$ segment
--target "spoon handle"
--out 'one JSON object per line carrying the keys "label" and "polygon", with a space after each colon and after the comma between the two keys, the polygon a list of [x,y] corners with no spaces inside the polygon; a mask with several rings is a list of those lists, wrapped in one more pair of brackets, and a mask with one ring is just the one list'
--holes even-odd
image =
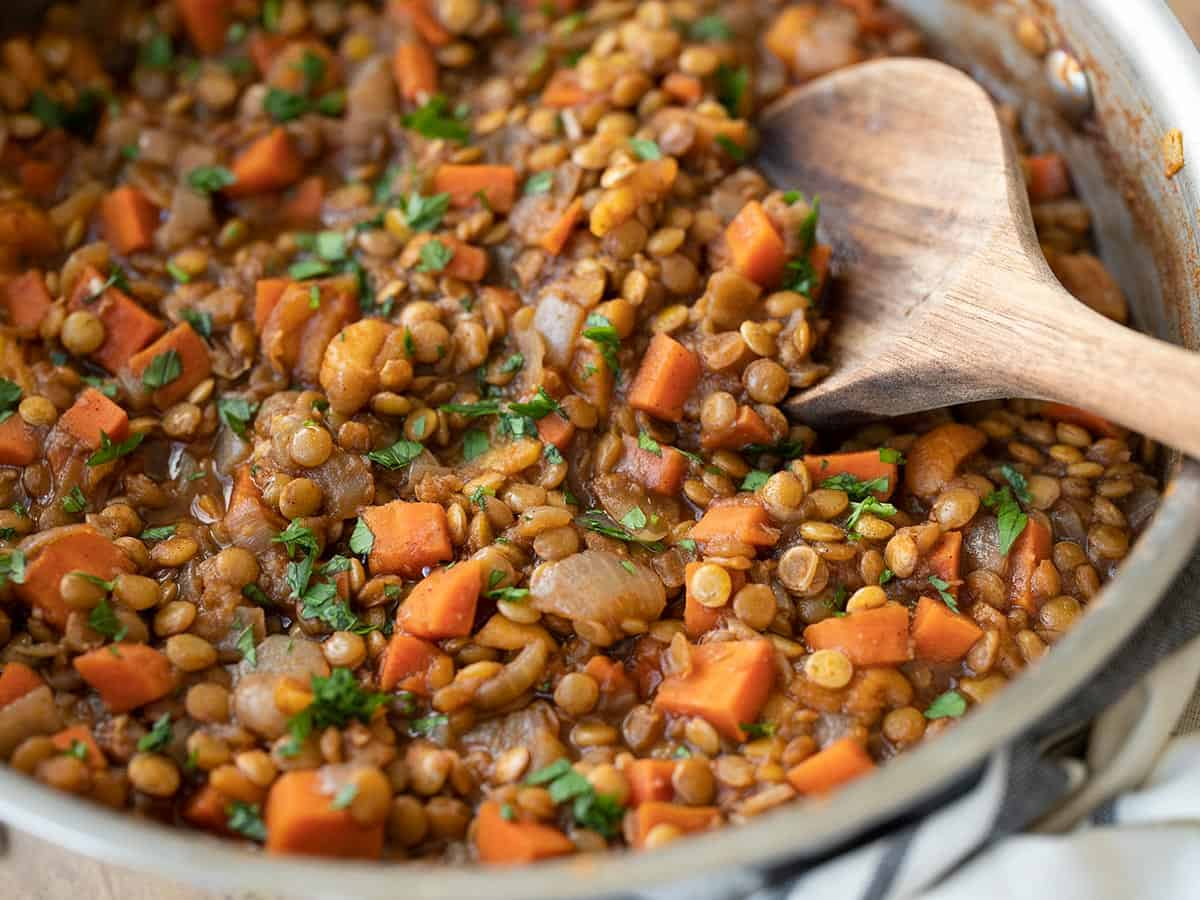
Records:
{"label": "spoon handle", "polygon": [[1011,322],[1008,330],[1009,378],[1026,396],[1078,406],[1200,459],[1200,354],[1143,334],[1104,318],[1068,293],[1047,275],[1046,280],[1006,286],[1010,306],[1015,306],[1019,320]]}

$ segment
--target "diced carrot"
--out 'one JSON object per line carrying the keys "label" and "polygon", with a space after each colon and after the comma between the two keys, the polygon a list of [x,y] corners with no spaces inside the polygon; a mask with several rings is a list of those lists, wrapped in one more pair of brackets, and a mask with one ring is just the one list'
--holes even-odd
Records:
{"label": "diced carrot", "polygon": [[698,356],[664,332],[657,332],[648,346],[628,395],[628,402],[633,407],[660,418],[678,422],[683,418],[683,406],[699,381],[701,368]]}
{"label": "diced carrot", "polygon": [[109,243],[120,254],[125,255],[151,248],[154,244],[154,234],[159,218],[158,208],[139,189],[125,184],[106,195],[102,201],[100,211],[104,234]]}
{"label": "diced carrot", "polygon": [[375,537],[368,561],[371,575],[399,573],[411,578],[420,576],[424,568],[454,558],[446,512],[439,504],[396,500],[385,505],[367,507],[360,516]]}
{"label": "diced carrot", "polygon": [[1055,152],[1041,155],[1025,157],[1023,163],[1030,200],[1035,203],[1061,199],[1071,194],[1071,186],[1068,168],[1064,158]]}
{"label": "diced carrot", "polygon": [[454,637],[465,637],[471,633],[477,600],[484,584],[483,562],[471,559],[460,562],[452,567],[435,570],[417,585],[399,607],[396,622],[396,629],[426,639],[438,640]]}
{"label": "diced carrot", "polygon": [[765,509],[756,504],[739,505],[728,504],[720,506],[710,506],[703,516],[691,530],[690,538],[702,543],[716,543],[734,541],[755,546],[773,546],[779,539],[779,530],[769,525],[770,518]]}
{"label": "diced carrot", "polygon": [[284,35],[257,29],[248,40],[248,51],[255,66],[261,75],[266,76],[279,53],[288,45],[289,39]]}
{"label": "diced carrot", "polygon": [[576,426],[568,420],[557,414],[549,414],[536,421],[538,434],[543,443],[552,445],[562,452],[568,448],[576,433]]}
{"label": "diced carrot", "polygon": [[987,437],[982,431],[967,425],[951,422],[936,427],[918,438],[908,451],[905,475],[905,483],[909,492],[919,497],[928,498],[935,496],[955,477],[960,466],[987,443]]}
{"label": "diced carrot", "polygon": [[673,675],[663,680],[653,704],[666,711],[680,715],[700,716],[706,720],[722,735],[740,741],[747,739],[741,725],[754,722],[766,700],[774,678],[774,653],[772,644],[764,639],[712,643],[690,647],[691,669],[686,675]]}
{"label": "diced carrot", "polygon": [[89,387],[78,395],[74,403],[59,419],[58,428],[88,449],[95,450],[101,445],[101,431],[116,443],[123,440],[129,435],[129,421],[127,411],[96,389]]}
{"label": "diced carrot", "polygon": [[1107,437],[1120,437],[1123,433],[1122,429],[1101,416],[1076,407],[1065,404],[1046,402],[1041,409],[1042,415],[1053,420],[1075,425],[1083,428],[1095,434]]}
{"label": "diced carrot", "polygon": [[453,35],[443,27],[431,10],[429,0],[389,0],[389,14],[396,20],[409,23],[424,40],[435,47],[441,47],[453,41]]}
{"label": "diced carrot", "polygon": [[577,73],[569,69],[561,68],[556,70],[543,89],[540,100],[543,106],[561,109],[571,108],[591,99],[592,95],[580,85]]}
{"label": "diced carrot", "polygon": [[435,59],[424,42],[420,40],[404,40],[397,44],[393,58],[393,73],[398,89],[404,98],[411,101],[417,101],[436,93],[438,81],[438,67]]}
{"label": "diced carrot", "polygon": [[229,832],[227,808],[231,802],[210,784],[206,783],[186,801],[182,814],[184,819],[190,823],[205,830],[224,835]]}
{"label": "diced carrot", "polygon": [[150,391],[151,402],[162,411],[182,400],[211,374],[211,362],[207,344],[193,329],[189,323],[184,322],[129,359],[129,369],[138,381],[144,383],[147,369],[162,355],[173,353],[177,355],[180,365],[180,374],[164,385]]}
{"label": "diced carrot", "polygon": [[108,710],[113,713],[124,713],[159,699],[171,693],[175,686],[175,679],[170,662],[164,654],[144,644],[119,643],[82,654],[74,659],[73,665],[85,681],[98,692]]}
{"label": "diced carrot", "polygon": [[943,534],[925,560],[928,572],[949,584],[949,592],[956,596],[961,579],[960,575],[962,543],[962,533],[958,531],[951,531]]}
{"label": "diced carrot", "polygon": [[350,809],[335,805],[335,788],[326,785],[326,777],[320,770],[304,770],[284,773],[272,783],[265,805],[264,819],[267,829],[266,850],[271,853],[370,859],[378,858],[382,853],[384,838],[384,821],[374,825],[361,825],[352,815]]}
{"label": "diced carrot", "polygon": [[685,634],[694,641],[704,633],[715,627],[721,618],[720,609],[706,606],[700,603],[696,598],[690,588],[692,574],[703,564],[699,562],[688,562],[685,567],[685,603],[684,618]]}
{"label": "diced carrot", "polygon": [[765,46],[782,63],[789,68],[796,69],[796,55],[800,46],[808,46],[808,36],[817,14],[817,7],[812,3],[785,6],[772,22],[765,35]]}
{"label": "diced carrot", "polygon": [[500,803],[485,800],[481,805],[475,822],[474,841],[479,858],[484,863],[500,865],[525,864],[540,860],[574,853],[576,849],[574,843],[555,827],[534,822],[510,821],[504,817]]}
{"label": "diced carrot", "polygon": [[701,436],[701,446],[706,449],[723,449],[740,450],[748,445],[771,443],[773,435],[765,421],[758,412],[748,405],[743,405],[739,408],[737,417],[732,427],[725,431],[715,431],[706,429]]}
{"label": "diced carrot", "polygon": [[[269,86],[294,93],[310,92],[315,97],[338,88],[341,82],[341,60],[324,41],[314,38],[301,38],[287,41],[274,56],[265,80]],[[317,73],[315,66],[305,62],[310,59],[319,59],[320,78],[312,79]]]}
{"label": "diced carrot", "polygon": [[745,204],[728,226],[724,233],[734,268],[746,277],[767,288],[773,287],[780,282],[787,259],[784,241],[759,202],[753,200]]}
{"label": "diced carrot", "polygon": [[[691,118],[696,130],[691,152],[700,153],[709,151],[727,142],[734,144],[744,150],[750,150],[751,136],[749,123],[743,119],[718,118],[711,116],[696,114]],[[722,147],[722,152],[726,152]]]}
{"label": "diced carrot", "polygon": [[105,341],[90,357],[110,372],[116,374],[125,366],[131,356],[145,347],[165,330],[163,323],[140,306],[119,288],[109,286],[98,299],[93,299],[95,293],[107,280],[94,268],[88,265],[77,282],[68,305],[70,311],[84,309],[98,316],[105,327]]}
{"label": "diced carrot", "polygon": [[40,207],[23,199],[11,199],[0,203],[0,245],[22,256],[40,258],[56,254],[61,246],[57,228],[47,212]]}
{"label": "diced carrot", "polygon": [[319,224],[325,191],[325,182],[322,176],[317,175],[304,179],[284,202],[280,212],[284,222],[292,226],[301,227]]}
{"label": "diced carrot", "polygon": [[1032,614],[1036,614],[1037,606],[1033,594],[1033,580],[1035,572],[1042,561],[1051,558],[1053,538],[1050,530],[1038,515],[1029,515],[1026,526],[1014,542],[1009,553],[1009,578],[1010,584],[1009,599]]}
{"label": "diced carrot", "polygon": [[668,94],[685,104],[698,102],[703,97],[703,84],[698,78],[677,72],[673,72],[664,77],[661,87]]}
{"label": "diced carrot", "polygon": [[287,278],[267,278],[256,281],[255,297],[254,320],[256,331],[261,334],[272,311],[279,302],[284,292],[293,282]]}
{"label": "diced carrot", "polygon": [[603,703],[608,700],[618,700],[622,697],[633,695],[634,685],[623,664],[602,654],[597,654],[589,659],[583,671],[597,683]]}
{"label": "diced carrot", "polygon": [[176,0],[175,4],[178,13],[194,46],[203,54],[212,55],[221,51],[226,44],[226,38],[232,19],[232,0]]}
{"label": "diced carrot", "polygon": [[512,166],[504,165],[476,164],[464,165],[443,163],[435,170],[432,190],[436,193],[448,193],[453,206],[465,208],[475,205],[479,200],[481,192],[492,209],[498,212],[506,212],[511,209],[515,201],[517,186],[516,170]]}
{"label": "diced carrot", "polygon": [[708,806],[686,806],[679,804],[651,801],[640,804],[627,819],[630,824],[629,840],[636,849],[644,847],[648,835],[655,826],[662,824],[671,825],[685,833],[700,832],[714,827],[720,823],[720,814],[716,807]]}
{"label": "diced carrot", "polygon": [[463,281],[474,282],[481,281],[486,274],[489,264],[489,257],[486,250],[464,242],[450,235],[442,234],[437,238],[451,250],[453,255],[444,270],[446,274]]}
{"label": "diced carrot", "polygon": [[805,455],[804,464],[810,475],[814,485],[819,485],[827,479],[842,475],[850,475],[862,482],[870,482],[879,479],[886,479],[886,488],[872,492],[875,497],[881,500],[888,500],[898,486],[898,465],[893,462],[886,462],[881,459],[879,450],[862,451],[822,455]]}
{"label": "diced carrot", "polygon": [[19,169],[20,179],[24,193],[39,200],[45,200],[51,198],[56,191],[62,175],[62,169],[60,165],[47,161],[31,159],[22,162]]}
{"label": "diced carrot", "polygon": [[833,649],[842,651],[856,667],[896,665],[910,660],[908,611],[903,605],[888,603],[883,606],[854,612],[842,617],[831,617],[805,627],[804,638],[812,650]]}
{"label": "diced carrot", "polygon": [[254,481],[250,466],[244,465],[235,469],[232,488],[222,523],[224,529],[229,535],[233,545],[260,554],[273,546],[277,547],[273,540],[280,530],[286,527],[286,521],[265,503],[260,490]]}
{"label": "diced carrot", "polygon": [[861,744],[847,736],[836,741],[792,768],[787,773],[788,781],[797,792],[803,795],[818,795],[827,793],[853,780],[869,773],[875,768],[874,762]]}
{"label": "diced carrot", "polygon": [[262,326],[260,344],[261,351],[277,372],[291,375],[295,381],[311,384],[318,383],[322,362],[329,343],[345,326],[358,319],[361,313],[357,299],[357,285],[353,276],[341,276],[315,281],[289,282],[273,304],[269,301],[275,286],[266,286],[263,306],[266,316]]}
{"label": "diced carrot", "polygon": [[49,624],[60,629],[65,626],[69,612],[59,588],[62,577],[70,572],[79,571],[109,581],[122,572],[130,573],[136,570],[133,562],[113,542],[89,525],[65,526],[58,530],[56,536],[41,546],[27,566],[24,583],[13,585],[18,598],[41,612],[43,619]]}
{"label": "diced carrot", "polygon": [[83,744],[87,749],[82,761],[94,770],[100,770],[108,768],[108,762],[103,752],[97,743],[90,728],[82,723],[69,727],[55,734],[51,740],[56,748],[65,752],[70,751],[76,742]]}
{"label": "diced carrot", "polygon": [[42,273],[36,270],[31,270],[8,281],[0,295],[7,313],[9,322],[21,337],[32,337],[37,335],[40,324],[53,304]]}
{"label": "diced carrot", "polygon": [[304,162],[297,154],[285,129],[278,127],[265,136],[258,139],[235,158],[231,167],[236,181],[223,190],[228,197],[239,198],[282,190],[300,180],[304,171]]}
{"label": "diced carrot", "polygon": [[641,448],[637,439],[626,434],[623,438],[624,452],[616,467],[616,471],[625,473],[648,490],[665,495],[676,495],[681,489],[689,464],[687,458],[673,447],[660,444],[658,453]]}
{"label": "diced carrot", "polygon": [[814,285],[811,290],[810,299],[816,300],[820,298],[828,278],[833,251],[832,246],[824,244],[816,243],[809,252],[809,260],[814,276]]}
{"label": "diced carrot", "polygon": [[583,199],[577,196],[539,239],[539,245],[554,257],[561,253],[583,214]]}
{"label": "diced carrot", "polygon": [[445,655],[434,644],[396,630],[390,640],[380,668],[379,678],[381,690],[391,691],[398,686],[418,694],[427,696],[430,692],[426,677],[434,661]]}
{"label": "diced carrot", "polygon": [[944,603],[922,595],[919,601],[912,623],[912,634],[916,658],[941,663],[955,662],[963,657],[983,634],[982,630],[971,620],[950,610]]}
{"label": "diced carrot", "polygon": [[16,661],[9,661],[0,674],[0,709],[17,700],[44,684],[43,679],[31,668],[26,664]]}
{"label": "diced carrot", "polygon": [[0,465],[15,466],[25,466],[33,463],[37,457],[39,446],[38,432],[18,415],[10,415],[0,426]]}
{"label": "diced carrot", "polygon": [[635,807],[647,802],[670,802],[674,796],[672,778],[676,765],[675,760],[651,759],[635,759],[623,771],[629,786],[629,807]]}
{"label": "diced carrot", "polygon": [[609,367],[596,343],[588,340],[578,341],[570,358],[568,373],[569,382],[574,391],[583,397],[594,406],[601,417],[607,415],[615,385],[613,372]]}

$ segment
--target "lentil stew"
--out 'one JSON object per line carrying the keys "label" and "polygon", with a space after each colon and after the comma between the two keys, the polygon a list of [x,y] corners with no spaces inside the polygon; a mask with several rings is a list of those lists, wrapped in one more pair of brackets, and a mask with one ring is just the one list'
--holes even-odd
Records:
{"label": "lentil stew", "polygon": [[[73,6],[53,6],[39,32],[0,45],[3,148],[0,206],[0,760],[53,787],[144,816],[293,854],[511,864],[619,847],[649,848],[831,791],[944,730],[1033,663],[1072,627],[1156,508],[1155,446],[1083,410],[1019,400],[944,411],[833,435],[788,423],[779,404],[824,376],[821,342],[838,295],[814,197],[768,185],[752,165],[755,111],[791,84],[876,55],[921,52],[920,33],[874,0],[814,3],[598,2],[178,0],[115,3],[106,41],[88,32]],[[1038,232],[1057,275],[1082,301],[1120,322],[1128,318],[1122,293],[1089,248],[1089,221],[1061,157],[1023,155]]]}

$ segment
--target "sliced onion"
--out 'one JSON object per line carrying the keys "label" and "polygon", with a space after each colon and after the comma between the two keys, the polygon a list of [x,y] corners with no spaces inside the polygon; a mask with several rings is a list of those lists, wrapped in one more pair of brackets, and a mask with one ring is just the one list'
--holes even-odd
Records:
{"label": "sliced onion", "polygon": [[244,659],[239,665],[239,672],[242,676],[253,674],[273,674],[290,676],[308,684],[312,675],[324,677],[329,676],[330,668],[318,643],[302,638],[283,635],[270,635],[258,644],[256,650],[256,665],[252,666]]}
{"label": "sliced onion", "polygon": [[1145,526],[1157,510],[1161,498],[1159,494],[1152,486],[1143,485],[1136,488],[1129,496],[1125,502],[1125,511],[1130,529],[1135,534],[1139,533]]}
{"label": "sliced onion", "polygon": [[1000,552],[997,519],[991,516],[979,516],[964,530],[963,551],[964,559],[963,570],[968,572],[977,569],[985,569],[1000,575],[1004,573],[1005,560]]}
{"label": "sliced onion", "polygon": [[[597,477],[593,483],[594,492],[601,505],[611,518],[626,528],[640,541],[654,541],[663,539],[669,533],[671,525],[679,516],[678,503],[672,498],[649,493],[639,484],[623,473],[609,473]],[[644,520],[644,524],[633,527]]]}
{"label": "sliced onion", "polygon": [[246,728],[268,739],[274,739],[283,735],[287,730],[288,717],[275,704],[275,691],[283,675],[271,673],[254,673],[241,678],[234,691],[234,710],[239,723]]}
{"label": "sliced onion", "polygon": [[587,312],[579,306],[558,296],[557,294],[549,293],[542,297],[538,304],[534,317],[533,326],[545,340],[548,360],[553,366],[566,367],[569,363],[572,349],[583,327]]}
{"label": "sliced onion", "polygon": [[28,737],[55,733],[63,727],[62,721],[51,690],[48,686],[42,685],[0,709],[0,759],[7,760],[18,746]]}
{"label": "sliced onion", "polygon": [[[666,605],[665,589],[656,575],[644,566],[605,551],[587,550],[558,561],[543,564],[534,571],[530,581],[531,603],[539,611],[558,615],[576,622],[595,623],[608,631],[614,642],[622,633],[621,624],[627,620],[655,621]],[[590,638],[595,629],[588,629]]]}
{"label": "sliced onion", "polygon": [[566,755],[566,748],[558,737],[560,726],[559,720],[548,704],[543,701],[536,701],[527,707],[481,723],[461,737],[461,743],[468,749],[476,749],[488,752],[495,758],[516,747],[525,747],[530,751],[531,759],[528,771],[536,771]]}

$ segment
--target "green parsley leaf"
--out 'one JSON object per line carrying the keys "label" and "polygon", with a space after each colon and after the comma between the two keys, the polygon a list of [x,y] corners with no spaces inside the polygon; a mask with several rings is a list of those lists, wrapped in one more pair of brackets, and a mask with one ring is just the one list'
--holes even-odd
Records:
{"label": "green parsley leaf", "polygon": [[174,53],[171,38],[163,32],[156,32],[141,47],[139,53],[139,64],[147,68],[160,69],[169,69],[174,60]]}
{"label": "green parsley leaf", "polygon": [[1032,499],[1028,489],[1028,484],[1024,475],[1010,464],[1005,463],[1000,466],[1002,475],[1011,487],[1014,494],[1018,500],[1024,503],[1030,503]]}
{"label": "green parsley leaf", "polygon": [[272,539],[273,543],[283,544],[287,551],[289,558],[293,557],[299,552],[314,554],[319,553],[319,546],[314,532],[298,519],[293,519],[284,531],[279,533]]}
{"label": "green parsley leaf", "polygon": [[336,810],[343,810],[348,808],[358,794],[358,785],[353,782],[347,782],[339,788],[335,795],[331,804],[331,809]]}
{"label": "green parsley leaf", "polygon": [[742,117],[742,104],[749,85],[750,72],[745,66],[731,67],[723,63],[718,68],[716,74],[716,93],[718,101],[725,107],[731,117],[736,119]]}
{"label": "green parsley leaf", "polygon": [[305,52],[295,68],[301,73],[304,81],[303,92],[310,96],[323,79],[326,73],[326,62],[322,57],[310,50]]}
{"label": "green parsley leaf", "polygon": [[411,720],[409,724],[410,733],[416,736],[431,736],[440,728],[444,727],[448,722],[448,716],[442,714],[440,715],[432,715]]}
{"label": "green parsley leaf", "polygon": [[564,419],[568,418],[564,409],[556,400],[547,393],[544,387],[539,386],[536,395],[530,400],[526,402],[513,402],[508,405],[509,412],[517,415],[524,416],[537,420],[543,418],[551,413],[557,413]]}
{"label": "green parsley leaf", "polygon": [[65,755],[71,756],[81,761],[86,761],[88,756],[88,745],[82,741],[75,739],[71,741],[67,750],[63,751]]}
{"label": "green parsley leaf", "polygon": [[821,201],[819,196],[814,196],[813,200],[808,213],[798,228],[798,234],[801,246],[805,253],[811,250],[816,242],[816,235],[820,217]]}
{"label": "green parsley leaf", "polygon": [[[83,382],[101,392],[105,396],[110,399],[115,399],[118,394],[118,388],[115,382],[94,376],[85,375],[80,377]],[[4,421],[7,417],[4,413],[0,413],[0,422]]]}
{"label": "green parsley leaf", "polygon": [[688,29],[688,37],[694,41],[728,41],[732,36],[732,32],[724,20],[719,15],[705,15],[691,23]]}
{"label": "green parsley leaf", "polygon": [[234,801],[226,808],[227,824],[230,830],[256,842],[264,842],[267,837],[267,830],[261,816],[259,804],[250,804],[240,801]]}
{"label": "green parsley leaf", "polygon": [[516,813],[514,807],[509,803],[504,803],[500,809],[500,816],[506,821],[514,821],[516,818]]}
{"label": "green parsley leaf", "polygon": [[416,131],[426,137],[433,139],[446,139],[464,143],[471,133],[463,120],[466,115],[459,115],[460,110],[451,111],[448,101],[445,96],[439,94],[431,97],[418,109],[403,116],[402,123],[404,127]]}
{"label": "green parsley leaf", "polygon": [[263,102],[263,110],[276,122],[284,123],[295,120],[309,111],[309,100],[300,94],[278,88],[272,87],[268,92]]}
{"label": "green parsley leaf", "polygon": [[0,378],[0,423],[8,420],[16,411],[22,397],[23,392],[21,387],[8,379]]}
{"label": "green parsley leaf", "polygon": [[280,26],[280,22],[282,7],[282,0],[264,0],[262,7],[262,21],[264,28],[270,31],[277,31]]}
{"label": "green parsley leaf", "polygon": [[424,450],[423,446],[417,442],[401,439],[392,445],[381,450],[370,451],[367,455],[369,460],[389,470],[395,470],[403,468],[413,462]]}
{"label": "green parsley leaf", "polygon": [[949,690],[940,695],[933,700],[924,712],[924,717],[931,720],[942,718],[959,718],[965,713],[967,706],[966,700],[957,690]]}
{"label": "green parsley leaf", "polygon": [[652,161],[661,160],[663,157],[662,151],[656,142],[652,140],[636,138],[630,138],[630,144],[636,156],[643,161]]}
{"label": "green parsley leaf", "polygon": [[870,514],[886,518],[894,516],[898,511],[894,505],[880,501],[873,495],[867,495],[863,500],[850,503],[851,511],[844,526],[848,533],[853,534],[855,528],[861,517],[865,514]]}
{"label": "green parsley leaf", "polygon": [[566,758],[560,758],[554,762],[531,774],[525,780],[525,784],[531,786],[541,786],[549,783],[572,771],[572,766]]}
{"label": "green parsley leaf", "polygon": [[609,368],[614,374],[619,373],[620,369],[617,354],[620,348],[621,340],[616,328],[609,319],[598,313],[592,313],[587,316],[583,333],[584,337],[596,343],[601,354]]}
{"label": "green parsley leaf", "polygon": [[0,552],[0,587],[9,582],[19,584],[24,583],[26,571],[26,558],[24,552],[18,549]]}
{"label": "green parsley leaf", "polygon": [[78,485],[74,485],[68,493],[63,497],[61,502],[64,510],[70,514],[77,514],[84,511],[87,506],[87,500],[81,489]]}
{"label": "green parsley leaf", "polygon": [[440,240],[432,238],[421,246],[419,254],[419,261],[414,271],[421,272],[438,272],[443,271],[453,258],[455,252]]}
{"label": "green parsley leaf", "polygon": [[881,447],[879,450],[879,457],[881,462],[893,464],[903,464],[904,458],[900,451],[893,448]]}
{"label": "green parsley leaf", "polygon": [[296,280],[301,281],[324,276],[331,274],[332,270],[328,263],[320,259],[307,259],[292,264],[288,269],[289,276]]}
{"label": "green parsley leaf", "polygon": [[234,644],[241,654],[244,661],[248,662],[251,668],[257,668],[257,646],[255,640],[253,625],[247,624],[237,636]]}
{"label": "green parsley leaf", "polygon": [[522,353],[518,352],[508,357],[499,368],[500,374],[510,374],[519,371],[524,365],[525,360]]}
{"label": "green parsley leaf", "polygon": [[863,481],[849,473],[843,473],[824,479],[821,483],[821,488],[844,491],[851,500],[858,501],[864,500],[867,496],[878,493],[886,493],[889,487],[889,478],[882,477],[868,481]]}
{"label": "green parsley leaf", "polygon": [[244,586],[241,592],[244,597],[261,606],[271,606],[272,604],[270,600],[260,587],[255,582]]}
{"label": "green parsley leaf", "polygon": [[890,568],[885,568],[881,573],[879,577],[878,584],[881,586],[891,581],[894,577],[894,573]]}
{"label": "green parsley leaf", "polygon": [[357,555],[365,555],[370,553],[373,548],[375,536],[363,519],[359,518],[356,523],[349,541],[350,550]]}
{"label": "green parsley leaf", "polygon": [[759,470],[751,470],[745,477],[741,485],[741,490],[748,491],[756,491],[768,482],[770,477],[769,473]]}
{"label": "green parsley leaf", "polygon": [[983,501],[984,506],[995,511],[997,515],[998,525],[999,548],[1002,554],[1007,555],[1016,540],[1024,530],[1028,522],[1028,518],[1015,499],[1011,489],[1007,486],[986,496]]}
{"label": "green parsley leaf", "polygon": [[137,743],[137,749],[141,752],[157,752],[167,747],[172,739],[172,722],[170,713],[165,713],[155,721],[150,731],[139,739]]}
{"label": "green parsley leaf", "polygon": [[191,326],[198,334],[206,339],[211,339],[213,332],[213,319],[212,314],[207,312],[194,310],[190,308],[183,308],[180,312],[181,318]]}
{"label": "green parsley leaf", "polygon": [[648,519],[644,511],[639,506],[632,506],[620,520],[620,524],[634,532],[647,527]]}
{"label": "green parsley leaf", "polygon": [[164,387],[178,379],[182,373],[182,361],[178,352],[172,349],[156,355],[142,373],[142,384],[149,389],[154,390]]}
{"label": "green parsley leaf", "polygon": [[229,44],[238,44],[246,38],[248,30],[244,22],[232,22],[227,30],[226,41]]}
{"label": "green parsley leaf", "polygon": [[486,453],[490,446],[487,433],[479,429],[469,429],[464,433],[463,446],[463,455],[464,461],[469,462]]}
{"label": "green parsley leaf", "polygon": [[697,544],[695,540],[690,538],[680,540],[677,544],[677,546],[689,553],[695,553],[697,550]]}
{"label": "green parsley leaf", "polygon": [[100,434],[100,447],[87,459],[86,464],[92,468],[115,460],[131,453],[139,447],[145,438],[145,432],[136,432],[124,441],[114,444],[106,433],[101,429]]}
{"label": "green parsley leaf", "polygon": [[219,416],[238,437],[245,438],[249,427],[258,411],[258,404],[243,397],[223,396],[218,399],[217,405]]}
{"label": "green parsley leaf", "polygon": [[523,603],[530,593],[529,588],[507,587],[489,589],[485,595],[487,597],[512,603]]}
{"label": "green parsley leaf", "polygon": [[187,180],[190,187],[200,193],[214,193],[234,184],[237,178],[228,168],[221,166],[202,166],[194,169],[189,173]]}
{"label": "green parsley leaf", "polygon": [[754,723],[741,723],[740,727],[742,731],[746,733],[748,739],[752,740],[767,737],[773,736],[776,729],[775,723],[769,722],[758,722]]}
{"label": "green parsley leaf", "polygon": [[403,214],[406,222],[412,230],[420,232],[432,232],[440,226],[444,216],[450,207],[450,193],[439,193],[427,198],[417,192],[413,192],[408,196],[403,209]]}
{"label": "green parsley leaf", "polygon": [[144,541],[159,541],[167,539],[173,536],[176,530],[176,525],[168,525],[145,528],[139,537]]}
{"label": "green parsley leaf", "polygon": [[348,251],[345,233],[332,230],[326,230],[318,233],[315,239],[314,248],[318,256],[322,259],[329,262],[335,262],[345,259]]}
{"label": "green parsley leaf", "polygon": [[544,447],[543,454],[544,458],[551,464],[556,465],[565,462],[564,458],[559,450],[555,445],[547,443]]}
{"label": "green parsley leaf", "polygon": [[660,457],[662,456],[662,452],[661,445],[656,441],[645,431],[639,431],[638,442],[639,448]]}
{"label": "green parsley leaf", "polygon": [[790,206],[795,204],[803,196],[800,192],[795,190],[785,191],[782,197],[783,201]]}
{"label": "green parsley leaf", "polygon": [[45,125],[47,129],[61,128],[85,141],[91,141],[104,114],[106,103],[106,93],[95,89],[85,89],[81,91],[74,105],[70,106],[54,102],[42,89],[34,90],[31,98],[30,113]]}
{"label": "green parsley leaf", "polygon": [[529,196],[548,193],[552,188],[554,181],[554,175],[553,171],[547,170],[536,173],[528,178],[525,183],[523,189],[523,193]]}
{"label": "green parsley leaf", "polygon": [[313,703],[289,720],[289,729],[298,744],[314,732],[332,726],[343,727],[353,720],[368,724],[374,714],[388,699],[388,694],[363,691],[349,669],[337,668],[327,677],[313,675],[310,680],[313,696]]}
{"label": "green parsley leaf", "polygon": [[625,528],[613,521],[604,510],[594,509],[586,512],[575,519],[575,523],[585,529],[628,543],[637,543],[653,553],[662,552],[666,547],[659,541],[641,541]]}
{"label": "green parsley leaf", "polygon": [[957,613],[959,611],[954,596],[949,590],[949,583],[939,577],[930,575],[928,579],[930,585],[936,590],[943,601],[952,611]]}
{"label": "green parsley leaf", "polygon": [[[88,624],[93,630],[115,642],[121,641],[127,635],[127,629],[116,615],[106,596],[99,604],[90,611],[88,618]],[[107,590],[112,590],[110,585]]]}
{"label": "green parsley leaf", "polygon": [[494,495],[494,489],[481,485],[473,489],[469,497],[470,503],[481,511],[487,509],[487,498]]}
{"label": "green parsley leaf", "polygon": [[500,410],[499,402],[495,400],[484,400],[473,403],[463,404],[442,404],[438,410],[462,415],[468,418],[475,418],[498,414]]}

